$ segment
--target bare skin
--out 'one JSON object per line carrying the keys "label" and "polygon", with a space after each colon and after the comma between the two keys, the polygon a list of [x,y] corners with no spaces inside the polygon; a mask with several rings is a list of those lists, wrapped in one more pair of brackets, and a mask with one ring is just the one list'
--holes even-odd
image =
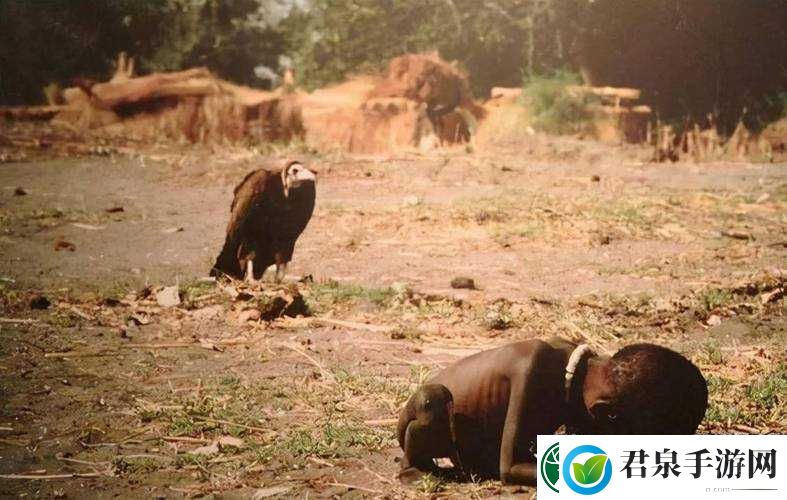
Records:
{"label": "bare skin", "polygon": [[[512,344],[473,355],[450,366],[428,381],[411,399],[400,417],[399,426],[400,443],[405,452],[399,477],[404,481],[416,480],[422,472],[435,472],[432,459],[448,456],[456,464],[461,463],[463,473],[472,473],[479,477],[498,478],[507,483],[534,485],[536,480],[535,467],[535,443],[537,434],[551,434],[564,424],[590,431],[606,426],[589,416],[608,399],[612,389],[607,381],[607,358],[591,358],[576,374],[576,389],[567,396],[565,385],[565,370],[570,354],[576,346],[564,341],[547,342],[533,340]],[[449,410],[449,402],[453,405],[451,418],[442,416]],[[453,421],[453,434],[446,425]],[[444,441],[454,435],[453,444]],[[417,404],[429,400],[431,405]]]}

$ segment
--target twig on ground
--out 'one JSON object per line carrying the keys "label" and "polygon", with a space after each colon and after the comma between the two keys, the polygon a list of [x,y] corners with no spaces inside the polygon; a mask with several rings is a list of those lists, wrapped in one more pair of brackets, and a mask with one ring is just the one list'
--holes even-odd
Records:
{"label": "twig on ground", "polygon": [[131,459],[146,458],[166,460],[170,461],[175,460],[171,457],[162,455],[148,454],[130,454],[128,455],[116,455],[117,458]]}
{"label": "twig on ground", "polygon": [[102,473],[71,473],[69,474],[39,475],[13,474],[0,474],[0,478],[5,479],[34,480],[48,480],[61,479],[84,478],[100,477],[106,475]]}
{"label": "twig on ground", "polygon": [[392,419],[381,419],[365,420],[364,423],[365,425],[374,426],[387,426],[396,424],[399,420],[391,418]]}
{"label": "twig on ground", "polygon": [[394,327],[386,325],[375,325],[350,321],[327,318],[316,318],[316,321],[326,323],[330,325],[338,326],[358,330],[362,330],[377,333],[388,333],[393,331]]}
{"label": "twig on ground", "polygon": [[335,482],[327,482],[326,485],[333,486],[343,487],[351,490],[356,489],[354,490],[364,491],[370,493],[381,495],[384,493],[379,490],[375,490],[355,485],[343,483]]}
{"label": "twig on ground", "polygon": [[160,439],[169,442],[180,442],[198,444],[209,444],[213,441],[207,439],[187,437],[175,436],[165,436]]}
{"label": "twig on ground", "polygon": [[84,465],[88,465],[97,468],[102,466],[104,467],[108,466],[110,462],[104,461],[98,462],[94,462],[76,459],[69,458],[58,456],[55,458],[60,461]]}
{"label": "twig on ground", "polygon": [[98,351],[75,351],[57,352],[53,352],[45,353],[44,356],[46,358],[73,358],[90,357],[113,356],[119,353],[116,351],[104,350]]}
{"label": "twig on ground", "polygon": [[335,465],[330,462],[327,461],[318,457],[311,456],[307,459],[319,465],[322,465],[328,467],[335,467]]}
{"label": "twig on ground", "polygon": [[742,424],[736,424],[732,426],[735,430],[747,433],[748,434],[761,434],[760,430],[750,426]]}
{"label": "twig on ground", "polygon": [[210,423],[216,423],[221,424],[230,425],[258,432],[268,433],[272,430],[258,427],[250,426],[230,421],[224,420],[214,419],[206,417],[198,417],[194,419],[197,421],[202,421]]}
{"label": "twig on ground", "polygon": [[319,371],[325,380],[333,383],[337,383],[336,377],[330,372],[323,367],[319,362],[309,355],[304,351],[292,345],[284,345],[288,348],[299,354],[311,362]]}
{"label": "twig on ground", "polygon": [[368,331],[374,333],[388,333],[394,330],[394,326],[384,325],[376,325],[332,318],[312,317],[314,318],[284,318],[277,320],[277,325],[286,328],[304,328],[321,324],[332,325],[355,330]]}
{"label": "twig on ground", "polygon": [[32,324],[39,323],[39,320],[35,319],[27,319],[7,318],[0,318],[0,323],[13,324]]}

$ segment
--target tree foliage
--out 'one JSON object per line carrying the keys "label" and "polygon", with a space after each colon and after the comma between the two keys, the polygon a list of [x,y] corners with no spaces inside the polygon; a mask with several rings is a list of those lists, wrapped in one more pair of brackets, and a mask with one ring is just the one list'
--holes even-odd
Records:
{"label": "tree foliage", "polygon": [[40,88],[52,81],[65,83],[76,76],[105,79],[111,74],[113,61],[119,52],[125,51],[136,58],[139,72],[171,70],[200,65],[204,65],[224,77],[243,83],[256,83],[252,68],[261,64],[276,66],[279,55],[284,51],[284,38],[281,32],[257,15],[276,1],[237,0],[0,0],[0,102],[9,103],[39,102],[42,98]]}
{"label": "tree foliage", "polygon": [[262,64],[278,70],[279,55],[289,55],[300,84],[312,88],[342,79],[349,74],[382,69],[391,58],[404,53],[437,50],[444,59],[456,61],[469,74],[475,94],[483,97],[492,86],[511,86],[564,69],[580,72],[590,84],[637,87],[663,120],[701,119],[713,112],[728,132],[742,115],[754,129],[783,112],[782,100],[777,96],[787,88],[787,11],[783,0],[235,0],[0,0],[0,101],[8,103],[40,101],[40,88],[50,81],[65,82],[74,75],[106,79],[116,53],[126,51],[137,58],[140,71],[173,70],[202,64],[233,81],[259,85],[252,68]]}
{"label": "tree foliage", "polygon": [[[284,22],[297,66],[304,80],[314,87],[340,79],[348,73],[380,68],[391,58],[404,53],[437,50],[445,59],[457,61],[471,73],[473,87],[477,94],[483,94],[495,85],[518,85],[522,79],[522,72],[541,72],[558,68],[566,63],[562,40],[563,32],[546,28],[556,24],[559,10],[549,1],[498,0],[482,2],[472,0],[313,0],[308,11],[296,11]],[[533,29],[541,25],[546,29]]]}

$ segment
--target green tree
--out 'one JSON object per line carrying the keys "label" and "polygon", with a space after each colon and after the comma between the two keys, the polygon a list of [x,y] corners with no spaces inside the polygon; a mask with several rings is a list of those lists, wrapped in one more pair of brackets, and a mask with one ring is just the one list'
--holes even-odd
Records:
{"label": "green tree", "polygon": [[224,78],[251,85],[261,83],[254,77],[253,68],[260,64],[275,66],[284,48],[284,36],[273,24],[266,22],[266,14],[280,2],[273,0],[0,0],[0,102],[9,104],[41,102],[41,88],[52,80],[64,83],[77,76],[103,80],[111,74],[113,61],[119,52],[124,51],[136,58],[139,72],[174,70],[203,64]]}

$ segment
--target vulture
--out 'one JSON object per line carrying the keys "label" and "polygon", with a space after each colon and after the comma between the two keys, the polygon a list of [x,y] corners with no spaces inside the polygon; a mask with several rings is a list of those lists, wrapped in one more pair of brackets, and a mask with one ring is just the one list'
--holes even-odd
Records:
{"label": "vulture", "polygon": [[211,277],[225,275],[239,279],[254,279],[260,279],[267,268],[275,263],[276,267],[275,281],[280,283],[293,254],[295,242],[307,225],[312,215],[315,203],[315,174],[298,161],[290,161],[279,172],[261,169],[250,172],[234,190],[234,197],[224,245],[210,273]]}

